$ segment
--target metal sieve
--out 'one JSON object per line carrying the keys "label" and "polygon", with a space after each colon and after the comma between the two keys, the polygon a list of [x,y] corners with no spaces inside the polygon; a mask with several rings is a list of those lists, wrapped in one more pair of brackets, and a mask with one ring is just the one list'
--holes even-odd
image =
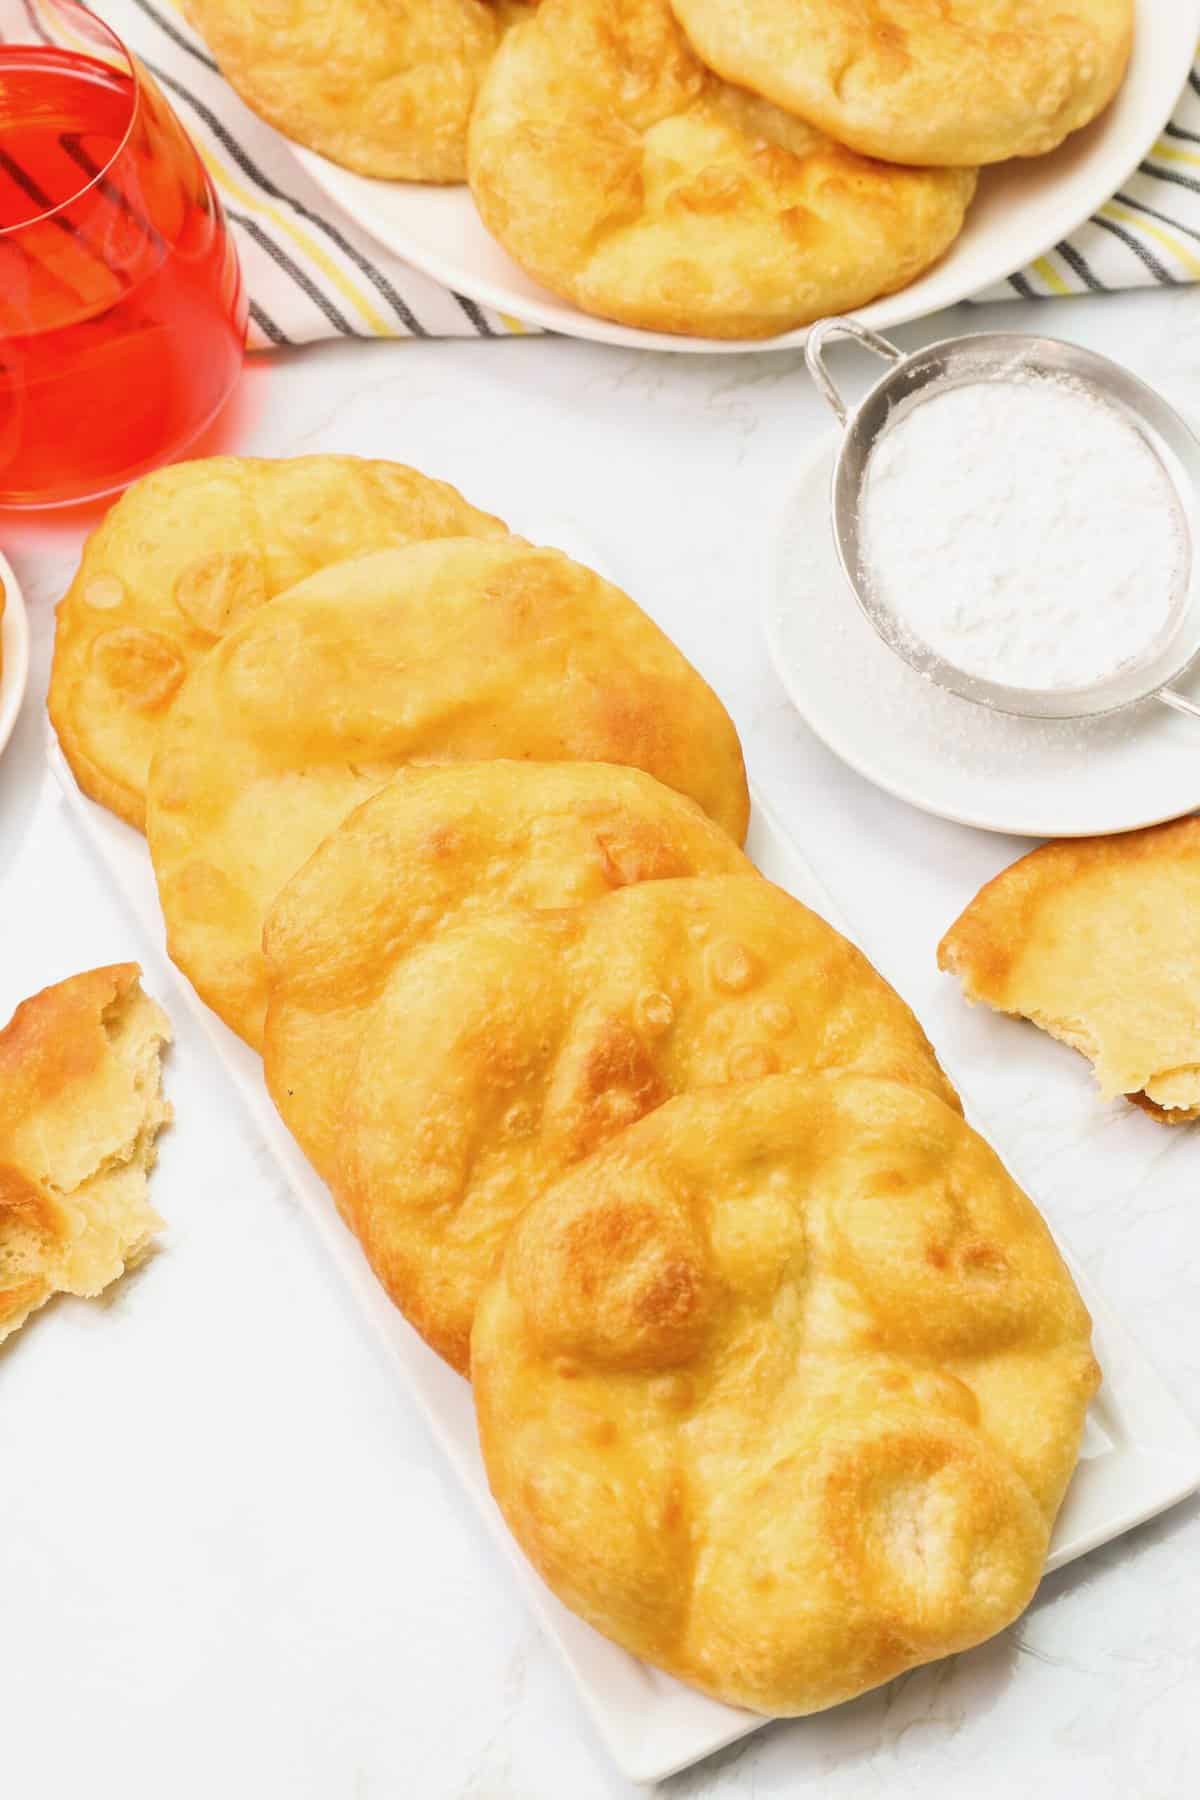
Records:
{"label": "metal sieve", "polygon": [[[982,333],[939,341],[907,355],[883,336],[850,320],[833,317],[814,326],[807,340],[806,361],[816,385],[845,429],[832,474],[832,524],[839,560],[861,610],[887,645],[916,670],[960,697],[1002,712],[1030,717],[1067,719],[1102,715],[1154,698],[1180,711],[1200,718],[1200,705],[1171,688],[1200,654],[1200,577],[1194,553],[1195,518],[1200,490],[1200,442],[1162,397],[1119,365],[1086,349],[1050,338],[1014,333]],[[875,596],[860,549],[859,514],[870,456],[885,433],[916,406],[955,387],[1024,375],[1065,378],[1121,414],[1155,456],[1177,500],[1184,551],[1177,594],[1167,625],[1142,657],[1085,686],[1040,689],[997,684],[966,672],[914,640],[901,621]],[[823,361],[826,345],[835,338],[849,338],[886,360],[890,367],[853,410],[848,408]]]}

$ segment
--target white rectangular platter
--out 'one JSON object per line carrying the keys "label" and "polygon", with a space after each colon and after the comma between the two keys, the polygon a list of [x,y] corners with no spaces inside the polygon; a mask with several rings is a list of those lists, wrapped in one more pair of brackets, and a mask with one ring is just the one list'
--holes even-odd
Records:
{"label": "white rectangular platter", "polygon": [[[479,1454],[468,1385],[433,1354],[390,1304],[329,1198],[277,1116],[264,1085],[258,1058],[203,1005],[180,975],[179,984],[243,1097],[270,1150],[356,1299],[380,1335],[408,1389],[504,1554],[517,1568],[539,1620],[560,1651],[589,1713],[619,1768],[633,1781],[650,1784],[705,1757],[760,1727],[764,1720],[709,1700],[625,1654],[563,1608],[523,1560],[490,1496]],[[1096,1348],[1106,1380],[1090,1412],[1081,1461],[1054,1532],[1047,1569],[1052,1571],[1150,1518],[1200,1487],[1200,1435],[1107,1308],[1075,1268],[1074,1272],[1095,1321]],[[153,943],[162,944],[163,930],[149,858],[141,836],[81,795],[55,741],[50,741],[50,762],[72,812]],[[841,923],[823,885],[779,827],[758,795],[747,849],[763,873],[835,924]]]}

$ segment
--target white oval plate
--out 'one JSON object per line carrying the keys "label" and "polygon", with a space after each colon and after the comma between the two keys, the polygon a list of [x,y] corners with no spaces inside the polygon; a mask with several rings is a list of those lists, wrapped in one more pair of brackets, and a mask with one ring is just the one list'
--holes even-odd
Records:
{"label": "white oval plate", "polygon": [[[288,1133],[264,1086],[261,1060],[210,1012],[179,973],[181,997],[204,1026],[220,1060],[240,1090],[274,1158],[395,1367],[510,1566],[547,1634],[566,1664],[588,1713],[623,1773],[634,1783],[654,1783],[763,1727],[765,1719],[725,1706],[636,1660],[567,1611],[525,1562],[489,1493],[468,1386],[420,1340],[387,1298],[323,1186]],[[1089,1411],[1081,1457],[1054,1529],[1047,1569],[1057,1569],[1179,1501],[1200,1486],[1200,1437],[1108,1308],[1073,1266],[1095,1324],[1097,1353],[1106,1378]],[[51,733],[48,756],[69,808],[153,943],[161,943],[162,921],[145,841],[127,825],[82,795]],[[820,878],[755,793],[747,851],[767,877],[844,928]],[[862,1713],[850,1706],[810,1721],[796,1721],[788,1750],[796,1791],[820,1791],[817,1776],[830,1766],[832,1729],[847,1760],[861,1754]],[[974,1117],[971,1091],[955,1076]]]}
{"label": "white oval plate", "polygon": [[27,684],[29,669],[29,637],[27,616],[21,589],[8,561],[0,553],[0,584],[4,592],[5,603],[0,632],[0,753],[4,750],[15,726]]}
{"label": "white oval plate", "polygon": [[[1169,118],[1193,60],[1200,27],[1200,0],[1138,0],[1136,45],[1124,85],[1108,112],[1048,157],[1002,164],[984,172],[963,234],[936,267],[901,292],[861,309],[855,316],[871,326],[884,329],[925,316],[967,298],[1025,266],[1077,228],[1111,197],[1141,160]],[[802,328],[768,340],[730,341],[683,337],[632,328],[589,316],[540,287],[515,264],[484,229],[466,186],[443,188],[366,178],[341,168],[313,152],[293,146],[308,174],[349,216],[388,249],[459,294],[529,324],[584,339],[646,349],[727,354],[802,346],[807,333]]]}
{"label": "white oval plate", "polygon": [[[1181,717],[1154,700],[1103,720],[1028,720],[995,713],[944,691],[913,670],[885,645],[861,612],[837,560],[830,513],[831,470],[839,439],[835,432],[803,471],[782,522],[766,611],[766,631],[772,658],[789,697],[811,728],[840,758],[874,784],[925,811],[983,829],[1035,838],[1112,834],[1174,818],[1200,807],[1200,722]],[[1176,685],[1200,700],[1200,672]]]}

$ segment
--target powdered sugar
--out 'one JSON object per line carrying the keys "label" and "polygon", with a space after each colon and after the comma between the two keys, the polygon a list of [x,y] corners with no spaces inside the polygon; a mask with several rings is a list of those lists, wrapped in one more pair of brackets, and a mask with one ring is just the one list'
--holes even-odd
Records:
{"label": "powdered sugar", "polygon": [[[1069,719],[1016,717],[961,697],[919,674],[881,639],[854,600],[839,566],[830,516],[830,489],[836,446],[832,440],[800,471],[783,518],[767,613],[771,652],[793,702],[810,729],[851,766],[893,793],[935,812],[1010,833],[1052,837],[1125,830],[1194,809],[1197,803],[1197,740],[1195,724],[1153,701],[1105,716]],[[774,734],[781,757],[795,756],[798,782],[824,782],[822,755],[781,697],[774,708],[764,701],[761,728]],[[913,830],[894,809],[861,795],[866,829],[877,833]],[[1173,684],[1200,702],[1199,671]]]}
{"label": "powdered sugar", "polygon": [[1171,625],[1187,560],[1187,529],[1174,486],[1148,444],[1122,414],[1067,379],[1026,375],[953,387],[913,407],[885,432],[871,454],[860,500],[860,550],[873,592],[906,634],[967,674],[1016,687],[1046,689],[1088,686],[1145,657]]}

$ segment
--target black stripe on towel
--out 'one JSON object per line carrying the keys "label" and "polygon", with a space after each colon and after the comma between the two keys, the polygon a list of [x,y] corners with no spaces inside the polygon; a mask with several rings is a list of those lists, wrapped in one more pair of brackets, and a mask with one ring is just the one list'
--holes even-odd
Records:
{"label": "black stripe on towel", "polygon": [[[103,245],[95,242],[88,232],[75,224],[67,210],[78,195],[72,195],[66,200],[57,203],[24,168],[6,151],[0,148],[0,169],[46,216],[42,221],[70,238],[96,262],[105,267],[119,287],[127,291],[130,286],[130,278],[122,269],[110,266]],[[59,281],[65,279],[55,271],[51,271]],[[39,215],[35,215],[26,223],[35,223]]]}
{"label": "black stripe on towel", "polygon": [[1069,242],[1065,241],[1056,245],[1056,252],[1060,257],[1073,271],[1090,292],[1107,292],[1107,288],[1095,275],[1083,257]]}
{"label": "black stripe on towel", "polygon": [[1124,192],[1119,192],[1113,197],[1118,201],[1163,223],[1173,229],[1200,242],[1200,231],[1183,223],[1169,214],[1160,211]]}
{"label": "black stripe on towel", "polygon": [[248,303],[250,316],[263,334],[276,347],[290,347],[292,342],[275,322],[270,318],[256,301],[252,300]]}
{"label": "black stripe on towel", "polygon": [[1193,192],[1200,193],[1200,180],[1175,171],[1157,167],[1149,162],[1144,162],[1139,167],[1139,172],[1152,178],[1174,184]]}
{"label": "black stripe on towel", "polygon": [[23,0],[24,8],[32,28],[44,44],[50,44],[54,42],[51,36],[44,28],[31,0]]}
{"label": "black stripe on towel", "polygon": [[96,190],[127,218],[131,219],[153,244],[160,250],[166,248],[165,241],[151,220],[132,205],[128,198],[103,172],[101,167],[84,148],[79,133],[62,133],[58,141],[65,153],[95,185]]}
{"label": "black stripe on towel", "polygon": [[496,335],[488,323],[480,307],[473,301],[455,292],[452,296],[475,329],[481,336],[492,337]]}
{"label": "black stripe on towel", "polygon": [[248,234],[295,283],[322,312],[340,334],[347,337],[358,337],[365,334],[357,332],[343,313],[315,285],[304,270],[297,265],[256,221],[247,215],[227,209],[229,218],[239,224]]}
{"label": "black stripe on towel", "polygon": [[259,169],[213,111],[189,92],[183,84],[152,64],[147,63],[158,80],[192,108],[204,122],[246,175],[269,197],[283,203],[327,235],[371,282],[391,306],[413,336],[426,338],[430,335],[389,280],[360,253],[333,224],[301,202],[285,193]]}
{"label": "black stripe on towel", "polygon": [[149,0],[134,0],[134,4],[170,39],[177,45],[214,73],[220,73],[218,63],[196,46],[174,25],[159,13],[155,7],[149,4]]}
{"label": "black stripe on towel", "polygon": [[1123,242],[1162,285],[1183,285],[1166,268],[1152,252],[1129,232],[1113,221],[1098,215],[1093,222]]}

